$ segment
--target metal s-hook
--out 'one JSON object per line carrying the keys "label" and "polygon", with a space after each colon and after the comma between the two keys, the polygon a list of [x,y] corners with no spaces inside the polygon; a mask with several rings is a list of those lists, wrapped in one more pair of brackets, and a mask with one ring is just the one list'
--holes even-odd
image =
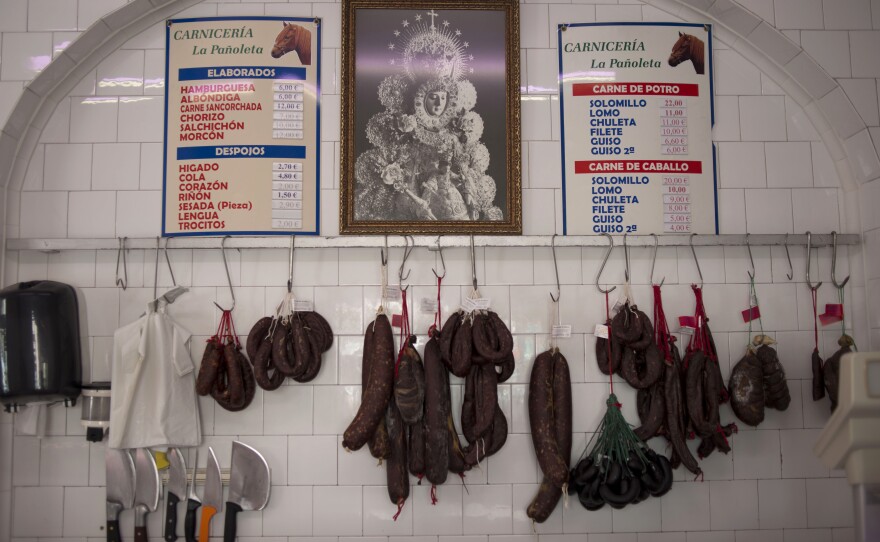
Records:
{"label": "metal s-hook", "polygon": [[404,291],[403,282],[408,279],[411,273],[411,269],[407,270],[405,275],[404,272],[406,263],[415,246],[415,239],[411,236],[405,235],[403,236],[405,244],[401,265],[398,272],[399,284],[400,289]]}
{"label": "metal s-hook", "polygon": [[[225,251],[225,241],[231,236],[224,236],[221,241],[221,252],[228,284],[232,300],[232,307],[227,311],[234,311],[236,304],[236,300],[229,270],[228,263]],[[222,307],[215,301],[214,303],[217,308],[224,312],[228,310]]]}
{"label": "metal s-hook", "polygon": [[692,233],[690,237],[689,242],[693,257],[698,273],[700,280],[700,288],[702,288],[704,284],[704,280],[695,250],[693,243],[693,239],[698,234]]}
{"label": "metal s-hook", "polygon": [[380,255],[381,265],[386,268],[388,261],[388,239],[387,234],[384,238],[384,249],[380,248]]}
{"label": "metal s-hook", "polygon": [[436,243],[437,245],[437,250],[439,253],[443,270],[443,275],[438,275],[435,269],[432,267],[432,271],[437,279],[442,279],[446,277],[446,267],[441,245],[440,240],[441,236],[438,235]]}
{"label": "metal s-hook", "polygon": [[837,232],[832,230],[832,265],[831,272],[832,282],[837,289],[841,290],[846,285],[850,278],[848,275],[844,280],[839,285],[836,279],[837,243]]}
{"label": "metal s-hook", "polygon": [[806,246],[806,281],[809,288],[814,291],[818,290],[822,283],[821,281],[814,286],[811,282],[810,276],[811,262],[811,253],[812,249],[811,242],[811,232],[807,231],[806,234],[807,241]]}
{"label": "metal s-hook", "polygon": [[596,276],[595,284],[598,290],[603,294],[607,294],[615,290],[617,286],[614,286],[607,290],[603,290],[600,286],[600,280],[602,273],[614,247],[614,243],[613,238],[610,234],[605,233],[601,234],[608,238],[609,242],[609,246],[606,250],[602,263],[598,272]]}
{"label": "metal s-hook", "polygon": [[[657,235],[652,233],[651,236],[653,237],[654,241],[652,260],[650,278],[650,284],[654,285],[653,277],[655,266],[658,250],[659,240]],[[665,282],[665,275],[661,280],[659,286],[662,287]]]}
{"label": "metal s-hook", "polygon": [[557,258],[555,247],[555,239],[558,234],[554,234],[551,239],[551,247],[553,259],[556,282],[557,290],[555,298],[551,292],[550,294],[551,300],[556,303],[558,303],[561,296],[561,289],[559,277]]}
{"label": "metal s-hook", "polygon": [[745,241],[747,248],[750,261],[751,268],[751,272],[746,271],[751,281],[754,281],[756,274],[756,270],[751,249],[750,242],[750,233],[746,233]]}
{"label": "metal s-hook", "polygon": [[472,282],[473,290],[477,291],[478,287],[475,252],[474,236],[472,234],[470,237],[470,252],[472,268]]}
{"label": "metal s-hook", "polygon": [[289,258],[289,267],[288,271],[287,292],[290,293],[292,292],[293,278],[293,266],[295,246],[295,235],[290,235]]}
{"label": "metal s-hook", "polygon": [[790,273],[786,275],[787,279],[791,281],[793,278],[793,268],[790,255],[788,243],[788,239],[789,233],[785,233],[784,244],[786,255],[790,269]]}
{"label": "metal s-hook", "polygon": [[[127,237],[118,238],[119,243],[117,255],[115,285],[119,287],[126,291],[128,283],[127,270],[126,250],[125,245]],[[119,272],[120,258],[123,266],[123,274],[124,278],[120,278]]]}
{"label": "metal s-hook", "polygon": [[628,233],[625,233],[623,239],[623,243],[625,263],[625,279],[628,284],[631,276],[630,273],[630,263],[629,248],[627,242]]}

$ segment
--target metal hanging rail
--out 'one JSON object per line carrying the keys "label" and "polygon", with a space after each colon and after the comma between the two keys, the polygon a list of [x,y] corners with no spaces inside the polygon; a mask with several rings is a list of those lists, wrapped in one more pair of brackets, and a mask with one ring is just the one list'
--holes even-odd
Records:
{"label": "metal hanging rail", "polygon": [[[59,239],[7,239],[7,250],[63,251],[68,250],[117,250],[120,242],[114,238],[88,239],[63,238]],[[380,248],[385,246],[386,240],[384,235],[366,236],[334,236],[330,237],[298,236],[296,243],[297,248]],[[690,246],[692,240],[694,246],[747,246],[746,234],[716,235],[679,235],[671,234],[656,236],[658,246]],[[552,247],[553,235],[536,236],[474,236],[474,245],[478,247]],[[289,236],[263,236],[259,237],[229,237],[225,244],[226,248],[270,248],[289,249]],[[748,245],[756,246],[801,246],[806,244],[806,235],[796,234],[755,234],[748,236]],[[410,246],[431,249],[457,247],[470,247],[470,236],[451,235],[438,237],[432,236],[413,236],[415,244]],[[608,243],[607,237],[597,235],[593,236],[556,236],[555,247],[605,247]],[[212,237],[176,237],[172,249],[217,249],[222,236]],[[141,238],[127,238],[126,249],[155,249],[156,237]],[[627,244],[632,247],[653,247],[656,239],[650,235],[627,235]],[[858,245],[862,242],[860,234],[838,234],[837,245]],[[832,234],[812,234],[812,247],[832,246]],[[389,235],[386,242],[389,247],[404,247],[406,241],[402,235]],[[623,235],[615,235],[613,241],[622,245]]]}

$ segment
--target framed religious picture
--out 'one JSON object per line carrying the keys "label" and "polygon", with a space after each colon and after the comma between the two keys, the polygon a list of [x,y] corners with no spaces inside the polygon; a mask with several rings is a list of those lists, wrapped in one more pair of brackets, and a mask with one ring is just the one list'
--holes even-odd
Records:
{"label": "framed religious picture", "polygon": [[419,1],[342,0],[342,109],[340,233],[520,234],[522,230],[520,143],[519,0]]}

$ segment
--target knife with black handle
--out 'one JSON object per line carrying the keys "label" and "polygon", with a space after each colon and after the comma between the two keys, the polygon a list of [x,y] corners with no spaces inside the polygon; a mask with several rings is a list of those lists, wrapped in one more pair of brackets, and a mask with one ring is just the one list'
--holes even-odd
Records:
{"label": "knife with black handle", "polygon": [[177,509],[179,501],[186,495],[187,475],[185,461],[181,451],[177,448],[173,448],[168,451],[167,457],[169,462],[169,472],[167,484],[168,493],[166,507],[164,534],[164,540],[167,542],[176,542],[177,538]]}
{"label": "knife with black handle", "polygon": [[232,446],[232,452],[229,491],[229,498],[226,503],[226,511],[223,542],[234,542],[236,538],[237,522],[237,513],[243,510],[262,510],[268,502],[271,484],[269,467],[264,457],[255,449],[243,443],[235,441]]}
{"label": "knife with black handle", "polygon": [[195,491],[196,481],[196,473],[198,462],[198,449],[196,449],[194,463],[191,472],[191,478],[187,498],[187,508],[184,521],[184,534],[186,542],[197,542],[196,529],[197,520],[196,515],[197,510],[201,506],[201,502],[197,496]]}

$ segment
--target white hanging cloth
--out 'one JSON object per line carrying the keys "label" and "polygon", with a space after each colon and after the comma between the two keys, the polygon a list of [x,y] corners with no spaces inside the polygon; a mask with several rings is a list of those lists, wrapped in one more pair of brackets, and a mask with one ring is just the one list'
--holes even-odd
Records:
{"label": "white hanging cloth", "polygon": [[111,403],[110,426],[108,445],[112,448],[175,447],[199,446],[201,439],[200,417],[195,387],[194,365],[189,350],[191,334],[167,315],[163,304],[150,302],[146,314],[136,321],[117,330],[114,335],[114,341],[111,380]]}

